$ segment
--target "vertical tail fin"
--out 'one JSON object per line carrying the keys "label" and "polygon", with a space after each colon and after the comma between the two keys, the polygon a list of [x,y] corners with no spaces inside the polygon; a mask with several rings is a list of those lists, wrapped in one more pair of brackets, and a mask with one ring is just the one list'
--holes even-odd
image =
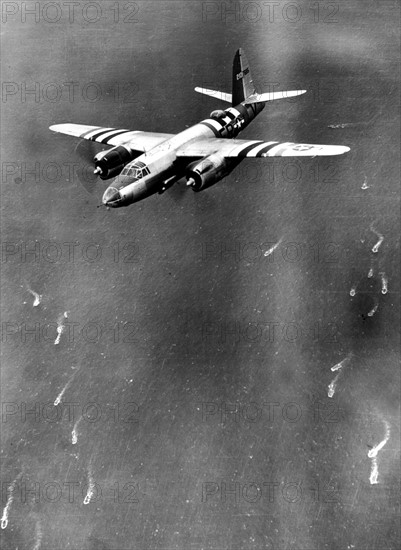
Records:
{"label": "vertical tail fin", "polygon": [[234,106],[239,104],[252,94],[257,93],[253,83],[248,61],[242,49],[241,48],[236,51],[233,63],[232,97],[232,105]]}

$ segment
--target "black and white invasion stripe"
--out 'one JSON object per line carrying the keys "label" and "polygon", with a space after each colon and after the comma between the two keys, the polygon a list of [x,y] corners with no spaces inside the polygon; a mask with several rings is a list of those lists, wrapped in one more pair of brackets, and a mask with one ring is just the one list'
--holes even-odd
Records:
{"label": "black and white invasion stripe", "polygon": [[104,144],[108,144],[112,139],[118,136],[123,134],[127,134],[133,131],[126,129],[104,128],[99,127],[83,133],[79,137],[89,140],[99,142]]}
{"label": "black and white invasion stripe", "polygon": [[261,157],[273,148],[277,146],[278,142],[277,141],[267,142],[260,140],[251,140],[246,142],[243,142],[239,145],[233,148],[230,152],[230,157],[234,157],[236,156],[240,158],[249,157]]}

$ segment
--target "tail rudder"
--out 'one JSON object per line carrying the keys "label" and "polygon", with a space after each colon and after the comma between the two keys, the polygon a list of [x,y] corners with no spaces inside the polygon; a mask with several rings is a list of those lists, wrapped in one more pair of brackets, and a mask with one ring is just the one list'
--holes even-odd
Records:
{"label": "tail rudder", "polygon": [[245,100],[250,96],[256,93],[251,74],[248,61],[243,50],[241,48],[236,51],[233,63],[232,97],[232,105],[234,106],[239,104]]}
{"label": "tail rudder", "polygon": [[235,107],[241,103],[249,104],[266,103],[274,100],[290,98],[296,96],[306,93],[306,90],[277,91],[258,94],[255,88],[250,70],[248,61],[244,52],[240,47],[235,54],[233,62],[232,87],[232,94],[217,91],[199,87],[194,88],[197,92],[211,96],[231,104]]}

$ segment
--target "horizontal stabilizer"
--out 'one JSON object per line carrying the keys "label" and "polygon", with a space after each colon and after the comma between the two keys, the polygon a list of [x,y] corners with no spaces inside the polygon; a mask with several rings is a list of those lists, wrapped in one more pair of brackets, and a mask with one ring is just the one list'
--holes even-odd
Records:
{"label": "horizontal stabilizer", "polygon": [[208,89],[199,87],[196,87],[195,90],[199,93],[201,93],[223,101],[229,103],[233,102],[232,101],[232,94]]}
{"label": "horizontal stabilizer", "polygon": [[245,99],[244,104],[251,104],[256,103],[265,102],[297,96],[304,94],[308,90],[296,90],[292,91],[284,91],[267,93],[259,94],[254,94]]}
{"label": "horizontal stabilizer", "polygon": [[[253,94],[245,99],[243,102],[245,104],[251,104],[271,101],[280,99],[284,99],[297,96],[304,94],[308,90],[294,90],[292,91],[284,91],[267,93],[259,94]],[[199,87],[195,87],[195,91],[212,97],[216,99],[219,99],[225,102],[230,103],[232,102],[232,94],[227,93]]]}

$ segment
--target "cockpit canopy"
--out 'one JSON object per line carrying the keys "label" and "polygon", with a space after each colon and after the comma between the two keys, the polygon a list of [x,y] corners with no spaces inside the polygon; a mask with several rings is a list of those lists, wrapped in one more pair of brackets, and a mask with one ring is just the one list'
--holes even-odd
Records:
{"label": "cockpit canopy", "polygon": [[215,110],[210,113],[210,117],[216,119],[222,118],[222,117],[226,116],[226,112],[222,110]]}
{"label": "cockpit canopy", "polygon": [[135,178],[136,179],[140,179],[149,174],[150,174],[149,168],[142,162],[138,161],[136,163],[130,164],[125,167],[121,173],[121,175]]}

